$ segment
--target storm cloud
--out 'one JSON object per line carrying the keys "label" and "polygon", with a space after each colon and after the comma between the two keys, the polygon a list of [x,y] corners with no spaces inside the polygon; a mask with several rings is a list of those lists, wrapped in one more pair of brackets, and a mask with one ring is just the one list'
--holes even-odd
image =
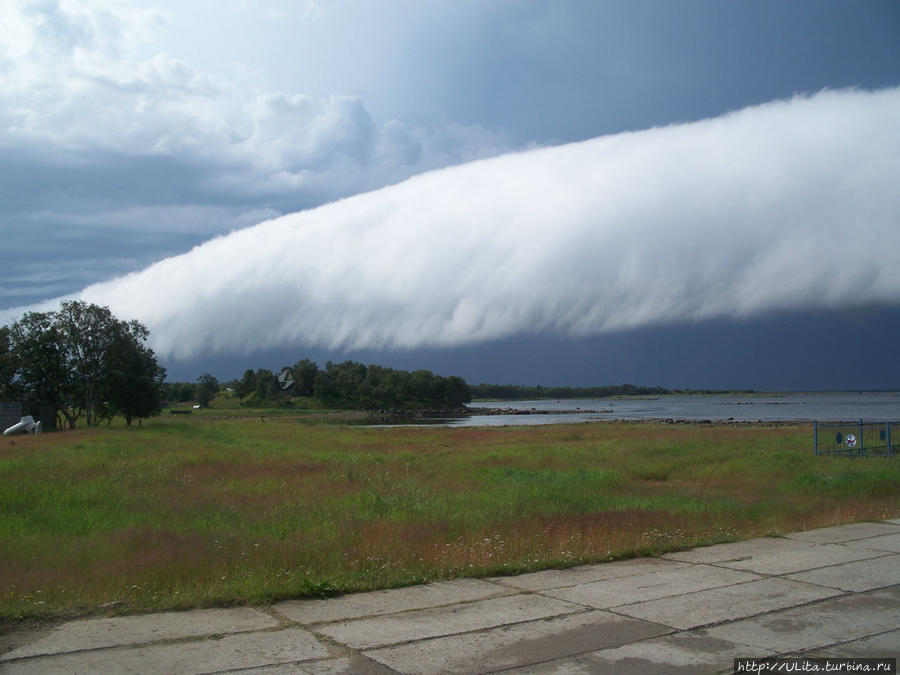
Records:
{"label": "storm cloud", "polygon": [[375,120],[362,96],[330,92],[317,95],[279,91],[207,71],[158,48],[167,33],[171,17],[161,9],[118,0],[74,0],[67,2],[16,1],[0,3],[0,158],[0,226],[4,248],[0,255],[0,307],[25,304],[48,297],[47,290],[63,293],[143,267],[214,237],[276,216],[400,181],[423,171],[494,154],[509,148],[500,137],[476,125],[437,120],[412,125],[393,118]]}
{"label": "storm cloud", "polygon": [[388,349],[463,345],[518,335],[588,336],[620,329],[719,318],[747,318],[775,311],[900,302],[900,271],[892,254],[900,245],[900,187],[900,88],[876,91],[827,91],[752,107],[712,119],[596,138],[588,141],[506,155],[421,174],[399,184],[264,222],[213,240],[133,274],[85,288],[77,297],[110,307],[117,316],[143,320],[151,330],[153,347],[162,355],[178,358],[304,345],[341,349]]}

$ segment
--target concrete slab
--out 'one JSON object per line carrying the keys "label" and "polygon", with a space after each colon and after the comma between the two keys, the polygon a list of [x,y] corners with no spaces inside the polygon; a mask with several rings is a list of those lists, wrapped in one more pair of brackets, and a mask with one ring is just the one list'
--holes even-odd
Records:
{"label": "concrete slab", "polygon": [[885,522],[891,524],[900,526],[900,518],[896,519],[890,519],[882,522]]}
{"label": "concrete slab", "polygon": [[241,675],[383,675],[396,675],[396,672],[366,657],[358,655],[298,663],[282,664],[249,669],[240,671]]}
{"label": "concrete slab", "polygon": [[813,543],[783,538],[765,537],[738,542],[716,545],[679,552],[666,554],[662,557],[669,560],[711,564],[752,558],[752,557],[801,548],[812,548]]}
{"label": "concrete slab", "polygon": [[801,532],[787,534],[786,538],[819,544],[840,543],[864,538],[898,533],[898,525],[892,521],[884,522],[864,522],[818,529]]}
{"label": "concrete slab", "polygon": [[875,522],[817,531],[805,542],[800,534],[789,540],[763,539],[670,555],[686,559],[636,560],[524,575],[510,579],[466,580],[316,601],[281,603],[270,614],[250,608],[207,610],[75,621],[0,635],[0,673],[180,672],[337,673],[380,675],[389,672],[514,670],[518,672],[662,673],[730,672],[733,657],[779,654],[818,656],[896,656],[900,642],[900,552],[893,550],[900,534],[900,520],[886,531]]}
{"label": "concrete slab", "polygon": [[0,666],[2,666],[2,655],[16,649],[39,641],[50,635],[53,631],[54,627],[52,625],[40,626],[33,628],[20,628],[7,632],[0,631]]}
{"label": "concrete slab", "polygon": [[[725,672],[731,673],[733,658],[747,657],[747,647],[724,640],[688,633],[679,633],[674,635],[628,644],[620,647],[598,651],[573,659],[567,659],[512,671],[516,673],[529,673],[546,675],[568,673],[627,675],[688,675]],[[755,651],[754,656],[772,656],[772,651]]]}
{"label": "concrete slab", "polygon": [[680,569],[687,564],[655,558],[639,558],[637,559],[581,566],[563,570],[547,570],[510,577],[498,577],[487,579],[489,581],[513,588],[531,591],[547,590],[655,572]]}
{"label": "concrete slab", "polygon": [[73,621],[62,624],[34,642],[23,645],[0,656],[0,662],[24,657],[128,645],[143,644],[160,641],[258,630],[278,626],[277,621],[270,616],[250,608],[231,608],[184,611],[134,616],[89,619]]}
{"label": "concrete slab", "polygon": [[444,635],[449,635],[585,611],[583,606],[537,595],[522,594],[448,606],[330,624],[320,625],[317,631],[355,649],[368,649]]}
{"label": "concrete slab", "polygon": [[895,628],[900,614],[900,587],[825,600],[814,605],[789,609],[706,629],[705,635],[746,645],[755,649],[769,649],[781,654],[798,653],[873,636]]}
{"label": "concrete slab", "polygon": [[841,591],[784,579],[770,578],[645,602],[617,607],[615,611],[637,618],[653,621],[682,630],[728,621],[736,620],[763,613],[804,604],[841,594]]}
{"label": "concrete slab", "polygon": [[900,584],[900,555],[889,555],[882,557],[837,565],[791,575],[787,578],[843,590],[859,592]]}
{"label": "concrete slab", "polygon": [[803,548],[756,556],[748,559],[728,562],[724,561],[718,564],[732,569],[749,571],[767,575],[784,575],[860,560],[886,555],[886,552],[833,544],[826,544],[808,548]]}
{"label": "concrete slab", "polygon": [[366,655],[400,672],[407,673],[433,673],[440,672],[485,673],[529,664],[540,663],[552,659],[657,636],[670,630],[657,624],[625,618],[599,610],[561,617],[495,628],[486,631],[420,641],[410,644],[367,652]]}
{"label": "concrete slab", "polygon": [[423,609],[461,602],[467,602],[511,593],[506,587],[474,579],[461,579],[390,590],[354,594],[319,600],[288,601],[274,605],[273,609],[290,620],[303,624],[312,624],[345,620],[417,609]]}
{"label": "concrete slab", "polygon": [[588,605],[598,609],[604,609],[717,587],[746,582],[759,579],[758,575],[703,565],[694,565],[676,570],[598,582],[567,588],[544,591],[544,595]]}
{"label": "concrete slab", "polygon": [[843,545],[849,547],[861,547],[876,550],[894,552],[900,553],[900,533],[896,534],[880,536],[844,543]]}
{"label": "concrete slab", "polygon": [[843,658],[896,658],[900,653],[900,628],[882,634],[845,643],[825,649],[816,651],[815,655]]}
{"label": "concrete slab", "polygon": [[229,635],[217,640],[205,640],[138,647],[124,647],[40,657],[4,664],[4,670],[25,675],[32,673],[94,673],[98,674],[145,673],[166,673],[170,674],[207,673],[231,669],[259,667],[275,663],[287,663],[329,657],[329,651],[310,634],[301,628],[289,628],[283,630]]}

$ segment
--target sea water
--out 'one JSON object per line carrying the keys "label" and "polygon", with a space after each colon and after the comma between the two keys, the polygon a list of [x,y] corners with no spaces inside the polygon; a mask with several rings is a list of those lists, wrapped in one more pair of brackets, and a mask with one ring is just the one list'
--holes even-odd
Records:
{"label": "sea water", "polygon": [[420,419],[415,423],[447,426],[476,426],[529,425],[607,420],[660,420],[763,422],[786,421],[852,421],[861,419],[873,421],[900,421],[900,392],[845,392],[827,393],[808,393],[684,395],[667,395],[656,397],[473,402],[468,408],[524,410],[530,414],[490,414],[444,419]]}

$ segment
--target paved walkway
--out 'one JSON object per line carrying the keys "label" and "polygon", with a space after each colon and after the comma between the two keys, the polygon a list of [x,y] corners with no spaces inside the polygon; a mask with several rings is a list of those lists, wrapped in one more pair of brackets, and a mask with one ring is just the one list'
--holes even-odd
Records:
{"label": "paved walkway", "polygon": [[674,673],[731,672],[733,658],[790,655],[845,657],[897,657],[900,652],[900,519],[883,522],[854,524],[673,553],[658,559],[641,559],[482,580],[462,580],[320,600],[290,601],[263,608],[212,609],[150,615],[76,620],[43,630],[0,635],[0,671],[12,673],[208,673],[234,670],[258,673],[467,673],[505,671],[520,673]]}

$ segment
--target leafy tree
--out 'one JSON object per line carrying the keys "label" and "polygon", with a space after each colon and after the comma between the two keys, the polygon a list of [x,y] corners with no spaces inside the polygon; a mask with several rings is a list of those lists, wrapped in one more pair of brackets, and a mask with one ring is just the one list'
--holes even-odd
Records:
{"label": "leafy tree", "polygon": [[447,378],[446,394],[445,392],[446,401],[454,405],[460,405],[468,403],[472,400],[472,396],[470,388],[463,378],[456,376],[451,376]]}
{"label": "leafy tree", "polygon": [[276,375],[271,371],[267,369],[257,369],[253,376],[254,380],[254,392],[260,398],[268,398],[279,393],[280,389]]}
{"label": "leafy tree", "polygon": [[333,398],[338,395],[338,390],[331,374],[334,365],[329,361],[326,365],[326,369],[318,372],[316,376],[314,390],[315,396],[324,399]]}
{"label": "leafy tree", "polygon": [[409,377],[410,398],[416,401],[426,402],[441,397],[432,395],[432,391],[436,390],[435,377],[431,371],[425,370],[418,370],[411,373]]}
{"label": "leafy tree", "polygon": [[197,387],[196,383],[186,382],[182,382],[177,385],[177,397],[178,402],[184,402],[196,400],[197,396]]}
{"label": "leafy tree", "polygon": [[255,390],[255,378],[253,370],[247,369],[243,374],[242,378],[235,382],[234,389],[239,398],[243,398],[248,396]]}
{"label": "leafy tree", "polygon": [[0,399],[18,399],[22,392],[15,381],[16,368],[14,357],[11,352],[10,335],[10,330],[8,326],[2,326],[0,329]]}
{"label": "leafy tree", "polygon": [[73,393],[74,388],[66,357],[54,320],[54,312],[28,312],[10,327],[9,333],[10,351],[16,369],[15,380],[21,392],[31,392],[40,400],[53,404],[64,417],[69,428],[73,428],[83,409],[77,405]]}
{"label": "leafy tree", "polygon": [[190,401],[196,399],[197,386],[196,383],[186,382],[169,382],[164,384],[164,398],[169,401],[182,402]]}
{"label": "leafy tree", "polygon": [[296,363],[295,363],[291,370],[295,382],[294,389],[295,396],[312,396],[315,392],[315,383],[316,377],[319,371],[317,364],[306,358]]}
{"label": "leafy tree", "polygon": [[157,413],[165,371],[157,363],[152,351],[145,343],[149,334],[145,326],[136,321],[127,322],[116,319],[108,308],[77,301],[62,303],[58,312],[29,312],[9,328],[7,354],[12,359],[15,385],[24,393],[31,392],[40,400],[52,403],[63,416],[69,428],[74,428],[78,419],[83,416],[90,427],[118,413],[125,415],[128,422],[134,418]]}
{"label": "leafy tree", "polygon": [[[100,406],[113,407],[116,405],[106,406],[102,396],[106,385],[105,378],[111,366],[109,361],[117,349],[124,349],[125,342],[129,341],[132,326],[116,320],[108,308],[79,301],[63,302],[54,319],[57,339],[72,377],[69,384],[73,401],[83,412],[88,426],[96,426],[101,416]],[[147,334],[146,329],[138,323],[135,328],[145,340]]]}
{"label": "leafy tree", "polygon": [[214,376],[208,373],[204,373],[198,378],[197,395],[197,400],[200,405],[204,407],[208,407],[211,399],[219,392],[219,382]]}
{"label": "leafy tree", "polygon": [[276,375],[271,371],[267,369],[258,369],[255,371],[247,369],[240,380],[234,381],[233,386],[234,390],[240,399],[251,397],[258,399],[267,399],[277,395],[280,391],[280,387]]}
{"label": "leafy tree", "polygon": [[392,370],[388,374],[382,387],[383,394],[382,401],[389,402],[395,404],[400,404],[410,401],[412,397],[411,388],[411,375],[408,371],[396,370]]}
{"label": "leafy tree", "polygon": [[329,373],[336,387],[338,396],[343,399],[349,401],[354,401],[359,399],[359,388],[366,377],[367,369],[365,365],[348,360],[339,364],[330,364],[331,368]]}
{"label": "leafy tree", "polygon": [[148,334],[146,328],[136,322],[130,322],[128,329],[120,332],[110,346],[106,356],[106,376],[103,384],[104,400],[109,408],[109,418],[114,414],[121,414],[125,419],[127,425],[131,425],[133,419],[147,417],[158,413],[161,403],[165,370],[157,364],[153,352],[143,344]]}

